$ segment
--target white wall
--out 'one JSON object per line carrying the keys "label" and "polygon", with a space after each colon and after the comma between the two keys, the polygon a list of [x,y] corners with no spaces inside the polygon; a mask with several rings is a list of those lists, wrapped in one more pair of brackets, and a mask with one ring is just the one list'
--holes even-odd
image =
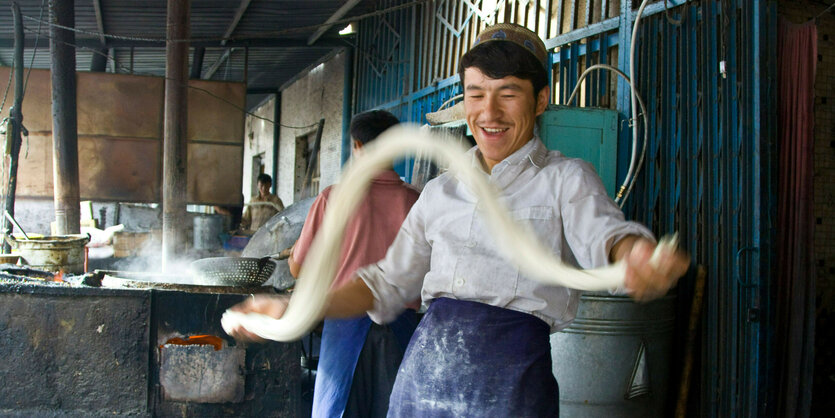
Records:
{"label": "white wall", "polygon": [[[321,118],[325,119],[319,154],[320,174],[320,189],[337,182],[341,169],[343,88],[345,52],[341,52],[328,61],[312,69],[305,75],[282,91],[281,110],[281,123],[286,126],[299,127],[317,124]],[[286,205],[293,203],[296,137],[315,131],[316,126],[302,129],[280,127],[279,171],[278,195]]]}

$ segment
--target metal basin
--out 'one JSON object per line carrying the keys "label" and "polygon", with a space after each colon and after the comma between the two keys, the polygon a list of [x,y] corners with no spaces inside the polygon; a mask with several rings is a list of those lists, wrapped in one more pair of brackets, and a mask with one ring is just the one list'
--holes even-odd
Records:
{"label": "metal basin", "polygon": [[87,235],[63,235],[61,236],[47,236],[39,238],[25,239],[18,240],[13,237],[7,237],[8,242],[21,258],[20,262],[33,268],[54,272],[61,271],[72,274],[80,274],[84,272],[85,246],[91,238]]}

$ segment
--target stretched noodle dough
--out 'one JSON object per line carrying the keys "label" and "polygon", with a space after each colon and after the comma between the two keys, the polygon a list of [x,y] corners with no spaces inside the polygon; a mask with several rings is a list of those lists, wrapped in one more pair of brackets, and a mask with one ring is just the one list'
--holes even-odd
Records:
{"label": "stretched noodle dough", "polygon": [[[302,337],[319,321],[326,307],[328,292],[338,267],[339,258],[332,255],[341,254],[342,237],[349,218],[365,195],[374,176],[390,166],[393,159],[415,153],[423,153],[434,160],[447,163],[449,170],[473,191],[484,209],[488,226],[497,237],[496,241],[507,256],[527,276],[547,284],[589,291],[599,291],[622,287],[624,283],[625,267],[622,262],[596,269],[578,270],[564,264],[525,227],[514,222],[495,190],[487,181],[484,173],[473,167],[462,146],[436,138],[426,130],[406,125],[398,125],[386,131],[377,139],[364,148],[363,156],[352,161],[339,184],[334,189],[323,222],[301,269],[299,279],[286,311],[280,320],[262,314],[227,311],[222,318],[222,326],[228,332],[238,324],[262,338],[279,341],[291,341]],[[670,242],[662,241],[656,249],[655,259],[662,247],[675,248],[674,240]]]}

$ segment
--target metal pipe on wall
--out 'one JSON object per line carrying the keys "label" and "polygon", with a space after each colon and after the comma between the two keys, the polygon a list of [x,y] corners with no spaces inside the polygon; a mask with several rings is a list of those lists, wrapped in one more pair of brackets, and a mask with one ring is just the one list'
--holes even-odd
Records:
{"label": "metal pipe on wall", "polygon": [[162,270],[166,271],[175,253],[185,250],[186,234],[187,170],[187,117],[188,59],[189,43],[182,40],[188,39],[190,35],[190,0],[168,0],[167,12],[166,68],[163,155],[163,200],[162,261]]}
{"label": "metal pipe on wall", "polygon": [[76,234],[80,232],[80,205],[76,92],[76,61],[74,45],[75,41],[74,32],[59,28],[58,25],[73,28],[75,20],[74,0],[57,0],[50,3],[50,19],[53,24],[50,29],[51,35],[50,42],[52,95],[53,143],[53,174],[56,235]]}

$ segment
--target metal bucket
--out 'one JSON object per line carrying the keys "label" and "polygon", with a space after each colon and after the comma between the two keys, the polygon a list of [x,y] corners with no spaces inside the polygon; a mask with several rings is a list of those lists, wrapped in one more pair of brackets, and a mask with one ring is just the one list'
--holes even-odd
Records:
{"label": "metal bucket", "polygon": [[90,239],[89,235],[65,235],[61,236],[49,236],[38,238],[16,240],[14,237],[7,237],[8,242],[21,258],[19,263],[38,269],[55,272],[60,271],[72,274],[80,274],[84,272],[85,246]]}
{"label": "metal bucket", "polygon": [[551,349],[554,374],[560,386],[560,414],[566,417],[641,417],[666,416],[664,408],[670,386],[669,375],[675,316],[675,296],[671,295],[647,304],[637,304],[627,297],[596,293],[582,295],[576,319],[568,328],[551,335]]}
{"label": "metal bucket", "polygon": [[203,250],[213,250],[221,248],[222,244],[220,236],[223,233],[224,221],[223,217],[219,215],[200,215],[193,218],[193,245],[194,249]]}

